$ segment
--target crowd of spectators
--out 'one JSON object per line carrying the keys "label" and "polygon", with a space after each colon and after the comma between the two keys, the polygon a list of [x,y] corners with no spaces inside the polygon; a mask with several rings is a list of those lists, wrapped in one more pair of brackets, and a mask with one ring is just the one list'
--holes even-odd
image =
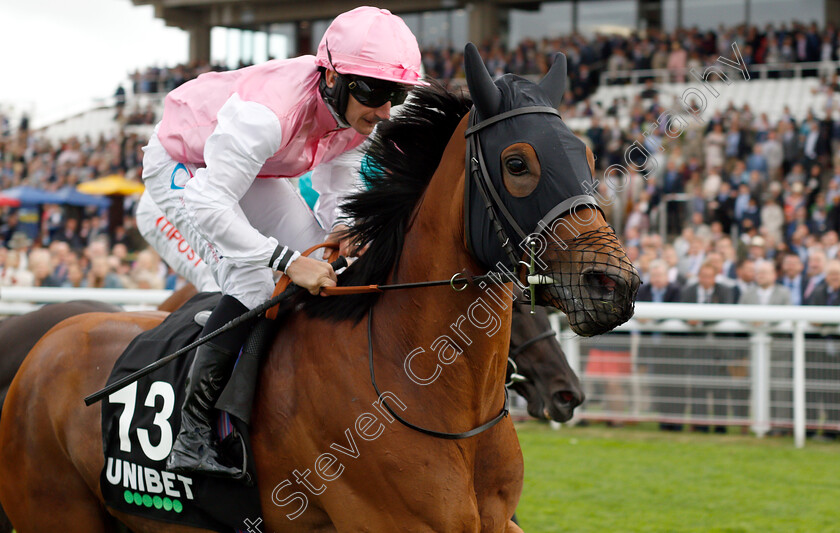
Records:
{"label": "crowd of spectators", "polygon": [[[779,272],[779,281],[790,288],[792,305],[811,304],[815,280],[822,281],[827,265],[838,257],[838,234],[840,230],[840,124],[836,109],[829,109],[819,121],[811,115],[801,122],[788,115],[773,124],[763,115],[755,116],[747,105],[698,121],[691,121],[679,139],[669,139],[659,130],[639,131],[634,135],[615,126],[606,129],[595,119],[584,137],[595,153],[600,167],[623,163],[624,151],[630,142],[637,141],[654,155],[641,172],[632,172],[620,189],[603,177],[598,191],[610,221],[623,233],[627,251],[647,282],[651,263],[658,258],[668,263],[670,281],[684,287],[697,281],[702,265],[713,264],[717,281],[732,292],[723,300],[734,304],[754,282],[754,264],[770,260]],[[656,99],[650,99],[645,115],[649,119],[658,115]],[[826,256],[821,260],[811,261],[814,256]],[[787,278],[799,276],[794,282]]]}
{"label": "crowd of spectators", "polygon": [[179,64],[173,67],[148,67],[142,71],[138,70],[130,74],[133,94],[160,94],[169,92],[184,83],[204,73],[213,71],[217,72],[227,70],[223,65],[198,62],[190,64]]}
{"label": "crowd of spectators", "polygon": [[[828,25],[821,29],[815,23],[805,24],[794,22],[777,26],[769,24],[763,28],[743,25],[737,27],[702,30],[696,28],[683,28],[668,32],[651,29],[644,33],[633,32],[626,36],[599,34],[589,37],[579,34],[538,39],[525,39],[513,47],[507,47],[499,38],[480,44],[479,49],[491,74],[544,75],[559,51],[568,56],[569,92],[566,97],[567,103],[582,102],[598,88],[601,73],[608,73],[608,83],[622,84],[632,81],[626,71],[658,69],[668,74],[655,79],[659,82],[681,82],[687,80],[688,71],[713,64],[720,56],[731,58],[732,44],[736,43],[746,65],[822,62],[816,73],[826,76],[833,68],[831,62],[840,59],[838,34],[834,26]],[[453,47],[429,47],[422,50],[423,64],[428,75],[447,82],[463,78],[463,53]],[[642,80],[654,76],[649,73],[638,78]],[[789,75],[785,71],[770,76]]]}
{"label": "crowd of spectators", "polygon": [[[125,198],[123,207],[126,214],[121,221],[109,221],[107,211],[94,207],[80,207],[46,204],[29,212],[35,220],[24,221],[21,209],[14,207],[0,207],[0,286],[96,287],[105,288],[173,288],[182,283],[148,246],[134,225],[133,210],[136,198]],[[130,179],[139,179],[142,149],[147,139],[132,133],[121,133],[112,137],[72,137],[56,144],[30,130],[25,123],[14,129],[8,117],[2,116],[0,132],[0,191],[23,185],[49,191],[54,191],[110,174],[121,174]]]}
{"label": "crowd of spectators", "polygon": [[[796,269],[790,265],[798,259],[802,277],[791,288],[791,303],[798,305],[814,301],[813,281],[821,278],[837,254],[840,223],[840,125],[836,92],[840,90],[834,66],[825,75],[823,88],[830,96],[827,112],[798,121],[787,111],[775,123],[746,105],[690,121],[678,139],[666,138],[663,123],[657,130],[649,127],[668,106],[660,101],[654,79],[632,101],[618,100],[603,110],[585,100],[597,86],[600,71],[657,68],[669,69],[675,81],[694,60],[699,66],[713,61],[720,55],[731,57],[731,43],[738,42],[746,64],[791,61],[837,60],[838,37],[834,28],[794,23],[777,27],[740,27],[710,31],[690,29],[623,36],[598,35],[588,39],[578,35],[524,41],[509,51],[496,40],[480,47],[490,73],[542,74],[560,49],[569,57],[570,90],[574,97],[567,107],[591,118],[591,126],[579,133],[596,155],[602,203],[611,223],[616,227],[645,281],[650,279],[650,265],[660,259],[668,264],[670,281],[685,289],[697,283],[702,265],[715,264],[717,281],[732,292],[725,300],[735,302],[754,284],[755,262],[772,261],[781,280]],[[27,185],[52,190],[116,172],[138,180],[145,138],[135,133],[122,133],[110,138],[70,138],[54,144],[22,127],[14,132],[4,126],[0,140],[0,188]],[[34,246],[50,247],[55,241],[67,242],[83,264],[83,250],[104,233],[107,218],[99,211],[46,206],[41,212],[41,230]],[[146,69],[131,76],[136,94],[167,92],[196,75],[221,68],[206,64]],[[632,173],[619,194],[602,172],[611,165],[624,163],[626,148],[635,141],[649,149],[657,169],[648,174]],[[423,49],[423,62],[429,76],[445,80],[462,76],[461,55],[448,48]],[[3,208],[0,231],[4,246],[9,248],[17,223],[14,209]],[[156,117],[152,108],[125,114],[132,123],[152,123]],[[105,236],[116,245],[114,233],[135,234],[130,216]],[[143,246],[143,242],[126,243],[128,257],[133,259]],[[813,255],[825,254],[822,267],[814,266]],[[630,126],[621,127],[617,116],[630,116]],[[117,107],[125,106],[124,91],[118,90]]]}

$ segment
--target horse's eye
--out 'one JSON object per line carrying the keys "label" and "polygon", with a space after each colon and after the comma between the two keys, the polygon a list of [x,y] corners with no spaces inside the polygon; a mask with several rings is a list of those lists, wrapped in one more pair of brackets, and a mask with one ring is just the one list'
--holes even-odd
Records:
{"label": "horse's eye", "polygon": [[505,160],[505,166],[508,172],[513,175],[525,175],[528,171],[528,165],[522,158],[518,157],[511,157]]}

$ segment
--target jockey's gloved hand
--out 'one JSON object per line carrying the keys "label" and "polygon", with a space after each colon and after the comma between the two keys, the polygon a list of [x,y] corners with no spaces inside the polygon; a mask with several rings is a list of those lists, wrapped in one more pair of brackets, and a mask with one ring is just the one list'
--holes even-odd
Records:
{"label": "jockey's gloved hand", "polygon": [[[321,288],[326,287],[337,286],[337,277],[332,266],[328,263],[301,255],[297,252],[283,254],[281,247],[279,252],[274,253],[279,259],[272,260],[272,268],[279,270],[282,266],[282,271],[290,278],[293,283],[307,290],[315,296],[320,293]],[[289,261],[282,261],[285,255],[289,256]]]}

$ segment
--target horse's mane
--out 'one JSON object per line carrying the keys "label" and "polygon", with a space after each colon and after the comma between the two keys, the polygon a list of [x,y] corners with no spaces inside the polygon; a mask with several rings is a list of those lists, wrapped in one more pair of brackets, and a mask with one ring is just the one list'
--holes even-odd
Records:
{"label": "horse's mane", "polygon": [[[397,117],[379,124],[367,152],[367,165],[362,165],[361,176],[368,189],[353,194],[342,205],[343,211],[356,222],[349,235],[352,240],[371,245],[365,253],[339,276],[339,286],[378,284],[384,283],[395,268],[403,247],[404,239],[410,218],[438,165],[452,134],[473,103],[463,94],[453,94],[436,82],[429,87],[415,89]],[[361,320],[378,298],[378,293],[324,298],[316,297],[306,299],[304,307],[310,316],[340,320]]]}

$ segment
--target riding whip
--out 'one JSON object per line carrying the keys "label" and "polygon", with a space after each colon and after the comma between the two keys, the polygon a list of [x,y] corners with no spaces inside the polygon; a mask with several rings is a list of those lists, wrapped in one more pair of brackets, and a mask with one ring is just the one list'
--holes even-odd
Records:
{"label": "riding whip", "polygon": [[[198,339],[190,344],[119,380],[88,396],[84,400],[85,404],[89,406],[132,383],[167,364],[177,358],[187,353],[194,348],[239,325],[244,322],[252,320],[264,312],[282,301],[299,293],[303,289],[296,285],[292,285],[284,291],[268,300],[259,306],[237,317],[218,329]],[[334,270],[338,270],[347,266],[346,257],[341,256],[331,264]]]}

